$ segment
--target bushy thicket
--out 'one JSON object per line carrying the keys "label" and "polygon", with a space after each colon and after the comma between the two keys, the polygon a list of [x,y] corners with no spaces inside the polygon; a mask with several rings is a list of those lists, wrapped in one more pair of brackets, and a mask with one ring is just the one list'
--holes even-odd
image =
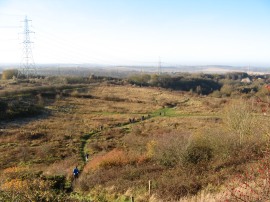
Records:
{"label": "bushy thicket", "polygon": [[4,120],[10,119],[26,117],[34,116],[42,113],[44,106],[40,104],[40,102],[36,99],[32,97],[26,96],[20,96],[22,97],[18,97],[6,99],[2,99],[0,102],[0,120],[3,119],[1,120],[6,119]]}
{"label": "bushy thicket", "polygon": [[67,194],[68,189],[65,176],[45,176],[40,172],[36,172],[30,171],[29,167],[25,166],[20,167],[13,167],[5,169],[1,174],[0,187],[0,201],[20,201],[24,202],[31,201],[77,201],[75,200],[70,200]]}
{"label": "bushy thicket", "polygon": [[165,137],[156,139],[157,145],[155,155],[157,162],[167,167],[173,168],[175,176],[171,176],[174,180],[163,181],[157,180],[158,187],[156,193],[163,197],[166,195],[170,198],[176,200],[185,195],[193,194],[209,185],[219,185],[219,182],[223,182],[231,176],[244,169],[243,165],[263,157],[265,149],[267,149],[268,139],[270,128],[267,124],[260,124],[264,121],[252,114],[252,110],[246,102],[242,101],[230,104],[224,111],[224,115],[223,120],[225,125],[213,129],[205,129],[198,134],[194,134],[190,136],[184,135],[169,134]]}

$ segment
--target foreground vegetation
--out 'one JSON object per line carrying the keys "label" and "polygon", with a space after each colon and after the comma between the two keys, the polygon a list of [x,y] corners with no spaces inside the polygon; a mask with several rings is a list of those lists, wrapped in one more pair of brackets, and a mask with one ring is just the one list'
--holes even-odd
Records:
{"label": "foreground vegetation", "polygon": [[[256,79],[251,83],[241,83],[241,79],[246,75],[240,77],[232,76],[190,75],[186,77],[158,76],[147,76],[143,82],[134,83],[135,76],[125,80],[98,77],[80,78],[49,77],[37,79],[11,80],[2,80],[0,93],[1,97],[0,156],[0,200],[5,201],[130,201],[131,196],[137,201],[163,201],[194,200],[206,192],[205,201],[213,200],[234,201],[238,198],[249,201],[247,197],[258,201],[260,196],[267,197],[269,184],[259,182],[267,180],[269,141],[268,90],[264,87],[268,77]],[[79,179],[73,181],[72,170],[77,165],[81,171]],[[261,184],[256,190],[257,196],[252,192],[254,183]],[[89,154],[89,161],[85,160],[85,154]],[[243,188],[242,184],[247,184],[250,188]],[[236,190],[242,187],[240,196]],[[149,191],[149,179],[152,183]],[[246,168],[254,168],[252,172]],[[203,79],[208,81],[202,84]],[[183,79],[188,80],[186,84]]]}

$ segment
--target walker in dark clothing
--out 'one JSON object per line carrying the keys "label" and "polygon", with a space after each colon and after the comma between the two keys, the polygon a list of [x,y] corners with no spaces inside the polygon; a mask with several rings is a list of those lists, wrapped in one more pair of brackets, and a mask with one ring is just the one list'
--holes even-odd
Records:
{"label": "walker in dark clothing", "polygon": [[73,170],[73,174],[74,178],[78,178],[79,174],[79,169],[78,171],[77,165]]}

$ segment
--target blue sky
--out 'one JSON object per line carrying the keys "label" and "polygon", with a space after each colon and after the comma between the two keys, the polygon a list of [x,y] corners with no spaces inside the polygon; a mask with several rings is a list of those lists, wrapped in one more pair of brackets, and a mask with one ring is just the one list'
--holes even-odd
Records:
{"label": "blue sky", "polygon": [[22,37],[23,25],[22,21],[26,14],[31,21],[31,29],[36,33],[30,36],[34,42],[32,51],[36,63],[91,63],[114,64],[145,64],[154,65],[160,56],[164,64],[195,65],[220,64],[225,65],[245,65],[270,66],[270,1],[266,0],[22,0],[0,0],[0,63],[7,62],[20,62],[22,58]]}

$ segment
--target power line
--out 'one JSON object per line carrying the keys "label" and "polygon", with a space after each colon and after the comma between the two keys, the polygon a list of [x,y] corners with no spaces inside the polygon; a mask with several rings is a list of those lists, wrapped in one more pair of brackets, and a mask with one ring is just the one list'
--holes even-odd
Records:
{"label": "power line", "polygon": [[[55,55],[60,55],[64,56],[68,59],[70,60],[70,59],[78,61],[77,63],[90,63],[95,62],[106,65],[125,65],[122,63],[132,63],[152,65],[155,66],[156,62],[154,61],[150,62],[134,60],[124,58],[114,55],[106,53],[104,54],[106,55],[110,57],[116,58],[123,62],[116,62],[111,59],[105,59],[101,56],[97,56],[99,54],[101,55],[105,53],[104,52],[96,50],[94,50],[95,53],[87,54],[89,53],[82,51],[86,48],[80,44],[76,44],[75,42],[71,43],[71,41],[65,39],[58,36],[53,33],[36,26],[34,28],[39,31],[39,35],[37,35],[43,39],[40,40],[47,40],[48,42],[49,43],[43,45],[50,47],[52,42],[56,48],[53,50],[57,50],[57,48],[61,48],[61,52],[60,52]],[[125,49],[123,49],[123,52],[128,51]],[[76,59],[71,59],[73,58],[78,58]],[[96,55],[95,57],[94,54]]]}
{"label": "power line", "polygon": [[27,78],[32,75],[36,75],[37,74],[37,70],[35,65],[33,57],[32,52],[31,44],[33,43],[30,39],[30,34],[35,32],[29,30],[29,22],[30,21],[26,16],[23,22],[24,22],[24,33],[23,31],[24,38],[22,43],[23,45],[23,56],[22,61],[20,67],[19,74],[26,75]]}
{"label": "power line", "polygon": [[4,16],[13,17],[23,17],[24,15],[17,14],[7,13],[0,13],[0,16]]}
{"label": "power line", "polygon": [[21,26],[0,26],[0,29],[6,29],[17,28],[21,28]]}

